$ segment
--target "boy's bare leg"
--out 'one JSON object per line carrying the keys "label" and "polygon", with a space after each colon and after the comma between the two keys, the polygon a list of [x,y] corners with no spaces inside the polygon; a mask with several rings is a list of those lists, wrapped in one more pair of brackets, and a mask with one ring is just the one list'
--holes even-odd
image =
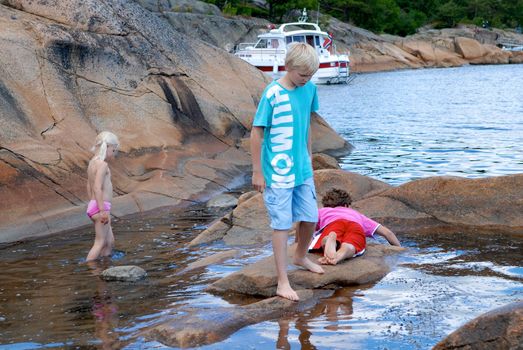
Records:
{"label": "boy's bare leg", "polygon": [[95,240],[93,245],[88,254],[86,261],[95,260],[99,258],[104,247],[106,239],[106,228],[104,224],[100,220],[100,216],[97,214],[92,217],[94,222],[95,230]]}
{"label": "boy's bare leg", "polygon": [[298,240],[296,249],[294,255],[293,264],[303,267],[313,272],[318,273],[325,273],[321,266],[313,262],[305,256],[307,254],[308,248],[316,223],[312,222],[300,222],[297,228],[296,235],[298,236]]}
{"label": "boy's bare leg", "polygon": [[337,255],[336,248],[336,240],[337,236],[335,232],[330,232],[326,238],[324,247],[324,255],[327,260],[332,260],[336,258],[336,253]]}
{"label": "boy's bare leg", "polygon": [[277,295],[290,300],[295,301],[299,300],[297,293],[291,288],[287,273],[287,249],[288,231],[274,230],[272,240],[273,249],[275,260],[277,273],[278,283],[276,293]]}
{"label": "boy's bare leg", "polygon": [[342,243],[340,248],[336,253],[335,259],[331,259],[331,263],[334,265],[343,260],[346,259],[350,258],[354,256],[356,251],[354,246],[352,244],[346,243]]}

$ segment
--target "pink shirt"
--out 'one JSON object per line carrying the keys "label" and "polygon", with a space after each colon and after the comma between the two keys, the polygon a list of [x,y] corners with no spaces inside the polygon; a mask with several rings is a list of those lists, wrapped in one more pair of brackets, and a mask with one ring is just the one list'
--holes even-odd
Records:
{"label": "pink shirt", "polygon": [[374,233],[380,224],[353,209],[345,207],[336,207],[334,208],[328,207],[323,208],[319,209],[319,219],[316,227],[316,231],[325,227],[336,220],[340,219],[344,219],[350,221],[360,224],[363,228],[366,237],[373,237]]}

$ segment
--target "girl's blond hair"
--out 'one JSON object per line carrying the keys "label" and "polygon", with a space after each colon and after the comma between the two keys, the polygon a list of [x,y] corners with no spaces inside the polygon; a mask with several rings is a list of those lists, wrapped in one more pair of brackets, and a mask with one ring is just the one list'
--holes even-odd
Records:
{"label": "girl's blond hair", "polygon": [[319,59],[316,50],[311,46],[305,43],[296,42],[289,45],[288,48],[285,60],[285,66],[289,69],[295,69],[302,70],[307,73],[314,74],[318,70],[319,66]]}
{"label": "girl's blond hair", "polygon": [[98,134],[95,140],[95,145],[91,149],[92,152],[95,153],[95,157],[105,161],[107,154],[107,145],[112,145],[118,148],[119,142],[117,136],[111,132],[107,131],[103,131]]}

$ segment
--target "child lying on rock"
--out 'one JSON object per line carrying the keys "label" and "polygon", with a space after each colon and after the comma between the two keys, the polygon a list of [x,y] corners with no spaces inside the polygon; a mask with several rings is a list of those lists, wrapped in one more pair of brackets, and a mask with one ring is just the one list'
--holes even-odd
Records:
{"label": "child lying on rock", "polygon": [[323,252],[324,256],[317,260],[322,264],[330,264],[334,265],[345,259],[358,256],[365,252],[366,242],[366,237],[373,237],[375,233],[384,237],[391,245],[400,246],[400,243],[395,234],[386,227],[380,224],[349,207],[352,201],[350,196],[346,191],[339,189],[332,189],[325,194],[322,200],[323,208],[319,209],[319,218],[316,228],[317,230],[309,247],[310,252]]}

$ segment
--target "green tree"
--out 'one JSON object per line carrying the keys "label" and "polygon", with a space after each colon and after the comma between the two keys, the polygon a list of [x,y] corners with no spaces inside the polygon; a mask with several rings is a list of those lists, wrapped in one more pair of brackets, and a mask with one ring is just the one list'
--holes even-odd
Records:
{"label": "green tree", "polygon": [[436,20],[440,21],[439,27],[454,27],[458,22],[458,21],[464,17],[464,8],[458,5],[454,0],[450,0],[443,4],[438,8]]}

